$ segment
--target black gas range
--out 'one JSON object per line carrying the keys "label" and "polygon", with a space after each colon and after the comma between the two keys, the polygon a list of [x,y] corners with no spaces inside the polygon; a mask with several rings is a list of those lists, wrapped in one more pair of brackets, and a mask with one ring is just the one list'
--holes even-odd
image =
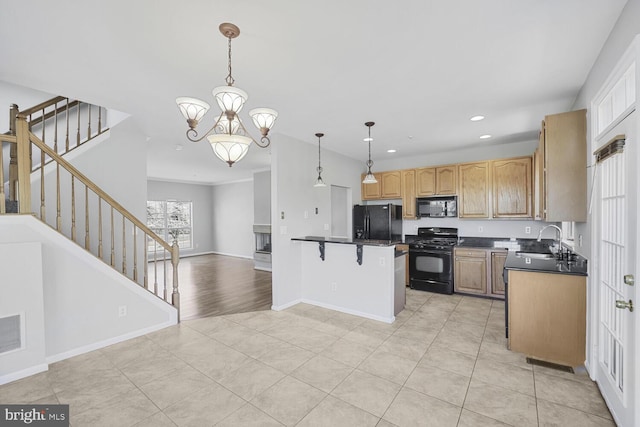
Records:
{"label": "black gas range", "polygon": [[446,294],[453,294],[453,250],[458,241],[458,229],[441,227],[422,227],[418,229],[417,235],[405,235],[405,243],[409,245],[410,288],[414,289]]}

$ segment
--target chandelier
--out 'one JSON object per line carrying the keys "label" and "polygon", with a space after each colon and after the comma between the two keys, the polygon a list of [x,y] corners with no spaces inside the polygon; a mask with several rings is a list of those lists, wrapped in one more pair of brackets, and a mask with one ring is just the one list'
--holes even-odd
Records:
{"label": "chandelier", "polygon": [[248,98],[248,93],[232,85],[236,82],[232,76],[231,53],[231,40],[239,36],[240,30],[236,25],[229,23],[222,23],[219,27],[220,32],[228,39],[228,74],[225,80],[227,85],[214,88],[211,92],[222,112],[212,127],[200,138],[196,128],[200,120],[210,108],[209,104],[196,98],[184,97],[177,98],[176,102],[181,112],[187,121],[189,128],[186,133],[187,138],[193,142],[198,142],[206,137],[210,144],[216,156],[231,166],[243,158],[247,154],[251,141],[263,149],[270,145],[268,134],[279,114],[274,110],[267,108],[256,108],[249,111],[249,115],[253,120],[254,125],[260,130],[261,138],[257,140],[253,139],[244,126],[238,115]]}
{"label": "chandelier", "polygon": [[366,122],[365,124],[368,128],[368,137],[363,140],[368,142],[368,151],[369,155],[368,160],[366,164],[368,168],[368,171],[363,181],[362,180],[363,184],[373,184],[378,182],[371,170],[372,165],[373,167],[373,162],[371,159],[371,141],[373,140],[371,137],[371,127],[376,123],[372,122]]}
{"label": "chandelier", "polygon": [[322,133],[316,133],[315,136],[318,137],[318,166],[316,169],[318,173],[318,176],[314,185],[314,187],[326,187],[326,185],[323,180],[321,176],[323,169],[321,166],[320,147],[320,141],[322,136],[323,138],[324,134]]}

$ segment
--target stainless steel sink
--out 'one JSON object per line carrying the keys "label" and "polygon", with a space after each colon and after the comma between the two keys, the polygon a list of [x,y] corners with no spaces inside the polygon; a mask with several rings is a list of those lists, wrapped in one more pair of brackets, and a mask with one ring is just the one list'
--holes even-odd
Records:
{"label": "stainless steel sink", "polygon": [[523,251],[516,251],[516,256],[519,257],[523,258],[540,259],[553,259],[555,258],[554,254],[550,253],[525,252]]}

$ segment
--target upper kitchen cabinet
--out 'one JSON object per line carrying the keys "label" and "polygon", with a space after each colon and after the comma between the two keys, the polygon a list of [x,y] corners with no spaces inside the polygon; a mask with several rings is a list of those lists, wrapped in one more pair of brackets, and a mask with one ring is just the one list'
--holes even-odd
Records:
{"label": "upper kitchen cabinet", "polygon": [[402,197],[401,188],[401,183],[402,183],[400,171],[390,171],[381,173],[381,177],[376,179],[380,179],[381,185],[381,198],[386,199],[399,199]]}
{"label": "upper kitchen cabinet", "polygon": [[459,194],[458,209],[459,217],[464,218],[489,218],[489,192],[490,188],[489,183],[489,162],[475,162],[458,165],[459,183]]}
{"label": "upper kitchen cabinet", "polygon": [[422,168],[416,169],[416,196],[421,197],[440,195],[454,195],[457,191],[457,165]]}
{"label": "upper kitchen cabinet", "polygon": [[491,166],[493,210],[492,215],[493,218],[516,218],[520,217],[527,218],[532,218],[532,157],[520,157],[501,160],[496,160],[491,162]]}
{"label": "upper kitchen cabinet", "polygon": [[[366,184],[361,184],[362,200],[396,199],[402,199],[401,188],[401,175],[400,171],[390,171],[388,172],[373,173],[378,183]],[[362,174],[361,178],[364,179],[365,174]]]}
{"label": "upper kitchen cabinet", "polygon": [[587,218],[587,190],[586,151],[587,147],[586,138],[586,109],[570,112],[545,116],[541,132],[538,153],[540,170],[536,171],[540,179],[535,198],[538,208],[536,213],[540,215],[540,219],[550,222],[570,221],[585,222]]}
{"label": "upper kitchen cabinet", "polygon": [[[362,183],[361,186],[361,190],[362,200],[376,200],[381,198],[381,173],[373,173],[377,181],[376,183],[366,184]],[[361,174],[361,182],[364,178],[366,174]]]}
{"label": "upper kitchen cabinet", "polygon": [[416,184],[415,186],[416,178],[416,171],[412,169],[401,171],[401,184],[402,194],[403,216],[404,219],[416,219]]}

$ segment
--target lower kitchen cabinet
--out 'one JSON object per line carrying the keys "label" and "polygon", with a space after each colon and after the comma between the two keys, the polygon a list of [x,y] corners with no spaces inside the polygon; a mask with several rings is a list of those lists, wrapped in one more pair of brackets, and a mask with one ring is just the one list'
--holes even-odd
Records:
{"label": "lower kitchen cabinet", "polygon": [[505,286],[503,278],[503,271],[508,251],[499,249],[469,248],[455,248],[454,253],[454,292],[504,299],[505,290]]}

